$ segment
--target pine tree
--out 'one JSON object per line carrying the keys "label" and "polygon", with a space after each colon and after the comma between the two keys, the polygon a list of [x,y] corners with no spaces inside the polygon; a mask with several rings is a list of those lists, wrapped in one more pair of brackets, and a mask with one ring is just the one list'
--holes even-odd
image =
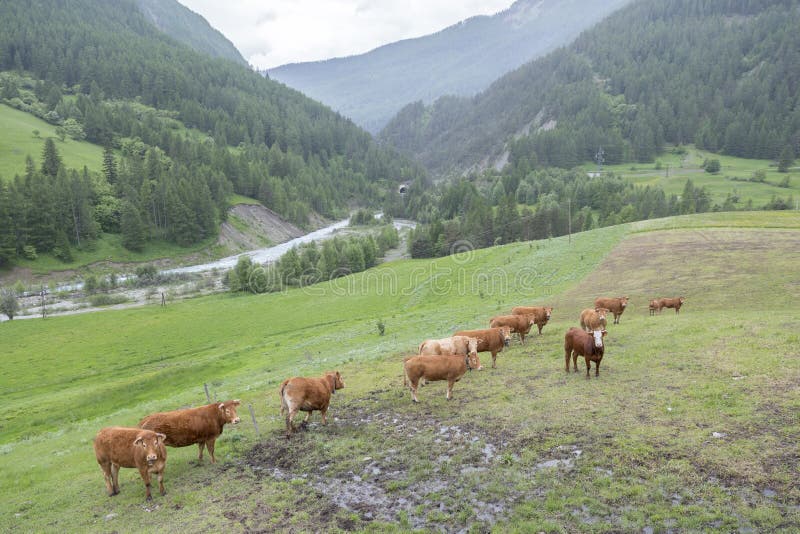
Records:
{"label": "pine tree", "polygon": [[102,172],[107,182],[111,185],[116,185],[118,178],[118,173],[117,166],[112,148],[110,146],[106,146],[103,150],[103,155]]}
{"label": "pine tree", "polygon": [[61,157],[56,149],[55,144],[52,138],[48,138],[45,142],[42,155],[42,164],[41,171],[44,175],[52,177],[57,176],[59,170],[63,165]]}
{"label": "pine tree", "polygon": [[13,221],[11,217],[10,198],[8,190],[4,183],[0,180],[0,266],[4,266],[9,264],[15,256],[15,248],[14,228]]}
{"label": "pine tree", "polygon": [[120,226],[122,237],[122,244],[126,249],[134,251],[141,251],[144,247],[146,239],[146,228],[143,222],[139,211],[131,201],[124,200],[121,215]]}

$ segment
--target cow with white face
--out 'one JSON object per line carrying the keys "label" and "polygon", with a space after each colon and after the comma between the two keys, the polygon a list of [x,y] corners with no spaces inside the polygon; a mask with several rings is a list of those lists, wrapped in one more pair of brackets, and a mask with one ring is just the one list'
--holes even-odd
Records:
{"label": "cow with white face", "polygon": [[599,376],[599,366],[604,354],[604,344],[603,339],[607,331],[598,329],[591,332],[586,332],[581,329],[576,327],[572,327],[566,332],[564,345],[565,353],[565,361],[566,371],[569,372],[570,368],[570,358],[572,358],[574,371],[577,372],[577,357],[582,355],[585,359],[587,370],[587,380],[589,377],[591,362],[595,361],[596,376]]}

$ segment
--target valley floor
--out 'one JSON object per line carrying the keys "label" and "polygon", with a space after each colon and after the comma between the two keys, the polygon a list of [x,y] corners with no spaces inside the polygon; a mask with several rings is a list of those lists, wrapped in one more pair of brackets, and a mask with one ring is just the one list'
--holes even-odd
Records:
{"label": "valley floor", "polygon": [[[565,532],[796,531],[800,526],[797,443],[800,439],[800,365],[798,361],[800,215],[789,213],[738,213],[674,218],[603,229],[548,241],[508,245],[432,261],[401,261],[307,290],[262,296],[200,298],[161,310],[131,310],[1,325],[6,353],[0,398],[7,410],[0,417],[0,484],[7,499],[0,520],[2,530],[175,531],[471,531]],[[121,472],[122,495],[108,499],[91,448],[91,438],[102,425],[133,424],[145,413],[204,402],[203,383],[215,398],[242,398],[242,423],[225,431],[217,446],[218,465],[197,465],[195,448],[169,449],[166,496],[144,504],[142,483],[133,469]],[[445,401],[443,382],[422,387],[418,406],[402,386],[401,361],[424,338],[447,336],[456,329],[485,327],[489,318],[520,304],[552,304],[554,317],[542,332],[499,353],[497,369],[474,370],[455,386],[453,401]],[[599,377],[564,371],[563,334],[597,295],[624,295],[632,300],[618,325],[610,325]],[[327,427],[315,416],[308,428],[286,441],[278,411],[277,387],[286,376],[318,374],[333,367],[341,371],[347,386],[333,397]],[[646,304],[651,297],[680,295],[688,298],[679,315],[669,310],[651,318]],[[379,336],[374,323],[385,321],[386,335]]]}

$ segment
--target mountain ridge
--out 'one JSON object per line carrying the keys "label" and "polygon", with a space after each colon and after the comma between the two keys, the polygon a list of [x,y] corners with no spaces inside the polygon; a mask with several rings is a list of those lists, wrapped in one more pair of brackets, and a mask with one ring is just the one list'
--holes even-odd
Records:
{"label": "mountain ridge", "polygon": [[429,102],[444,94],[471,95],[483,89],[500,76],[532,58],[566,43],[583,29],[630,0],[589,1],[518,0],[507,9],[492,15],[475,16],[431,34],[386,44],[363,54],[304,63],[293,63],[266,70],[269,77],[295,88],[347,116],[372,133],[377,133],[404,104],[418,100]]}

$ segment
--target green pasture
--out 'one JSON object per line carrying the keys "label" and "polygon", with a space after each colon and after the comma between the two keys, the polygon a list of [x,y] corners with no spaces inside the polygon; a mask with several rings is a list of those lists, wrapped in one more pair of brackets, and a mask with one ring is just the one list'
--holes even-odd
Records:
{"label": "green pasture", "polygon": [[[754,207],[758,208],[769,202],[774,195],[785,199],[791,194],[797,199],[800,195],[800,168],[796,167],[787,173],[780,173],[773,161],[748,159],[716,154],[686,145],[687,154],[673,154],[670,150],[655,158],[662,168],[656,169],[656,163],[607,165],[602,168],[620,175],[637,185],[649,185],[661,187],[667,195],[681,195],[687,179],[691,179],[695,186],[707,187],[714,203],[722,204],[729,193],[738,195],[740,199],[738,206],[743,208],[750,199]],[[714,174],[706,173],[702,165],[706,159],[719,159],[721,166],[721,172]],[[748,181],[756,171],[763,171],[765,175],[765,183]],[[777,187],[788,175],[790,179],[790,188]],[[596,165],[587,164],[583,166],[587,171],[596,171]]]}
{"label": "green pasture", "polygon": [[[359,274],[304,289],[259,296],[216,295],[173,304],[0,324],[4,361],[0,371],[0,487],[5,497],[0,516],[0,531],[332,531],[485,530],[530,532],[711,531],[796,531],[800,526],[797,445],[800,434],[800,365],[798,361],[800,214],[751,212],[680,217],[601,229],[552,240],[508,245],[448,258],[392,262]],[[166,475],[167,495],[145,504],[142,484],[134,470],[122,470],[120,496],[108,499],[92,450],[92,436],[104,425],[134,425],[145,413],[205,403],[204,383],[218,399],[241,398],[241,425],[226,430],[217,446],[218,465],[196,465],[197,448],[170,449]],[[456,385],[452,402],[444,399],[445,385],[437,382],[420,389],[418,406],[402,386],[401,361],[424,338],[446,336],[456,329],[480,327],[515,304],[554,304],[553,321],[523,346],[516,342],[498,356],[498,368],[472,372]],[[619,325],[611,325],[599,378],[586,379],[582,360],[577,374],[564,372],[563,333],[598,295],[624,295],[632,300]],[[277,387],[284,378],[339,368],[348,386],[333,397],[327,428],[315,416],[310,428],[286,441],[278,413]],[[649,297],[686,295],[682,313],[647,314]],[[384,320],[387,334],[378,336],[376,321]],[[252,424],[247,406],[253,407],[260,434]]]}
{"label": "green pasture", "polygon": [[34,275],[71,275],[75,271],[90,271],[102,274],[113,269],[117,264],[143,263],[157,260],[176,259],[193,255],[203,260],[221,256],[215,245],[216,236],[190,246],[184,247],[162,240],[151,241],[146,243],[142,251],[131,251],[123,247],[121,235],[104,233],[88,247],[70,249],[74,260],[66,263],[50,254],[39,254],[36,260],[28,260],[24,258],[18,258],[14,261],[16,266]]}
{"label": "green pasture", "polygon": [[[38,166],[41,161],[41,156],[45,140],[49,137],[54,138],[57,149],[63,160],[66,167],[80,170],[85,166],[94,171],[100,171],[102,162],[102,147],[83,141],[76,141],[68,137],[63,141],[58,140],[55,131],[56,127],[30,114],[15,109],[4,104],[0,104],[0,162],[0,179],[9,180],[17,174],[24,175],[26,157],[30,155]],[[38,137],[34,135],[34,129],[39,131]]]}

